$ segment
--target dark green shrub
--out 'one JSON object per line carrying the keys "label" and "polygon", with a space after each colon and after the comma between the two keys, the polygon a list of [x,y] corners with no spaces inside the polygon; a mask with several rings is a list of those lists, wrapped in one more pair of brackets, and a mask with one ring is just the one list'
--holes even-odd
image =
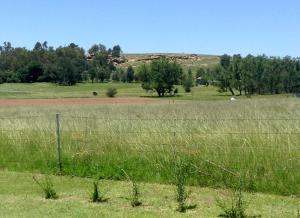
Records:
{"label": "dark green shrub", "polygon": [[175,87],[174,92],[175,97],[177,95],[179,91],[178,92],[178,88],[176,88]]}
{"label": "dark green shrub", "polygon": [[116,93],[117,95],[117,89],[115,87],[111,87],[107,89],[106,96],[109,97],[115,97]]}
{"label": "dark green shrub", "polygon": [[183,81],[183,85],[185,92],[189,93],[190,91],[191,93],[192,88],[194,84],[194,82],[193,75],[191,69],[189,69],[189,70]]}

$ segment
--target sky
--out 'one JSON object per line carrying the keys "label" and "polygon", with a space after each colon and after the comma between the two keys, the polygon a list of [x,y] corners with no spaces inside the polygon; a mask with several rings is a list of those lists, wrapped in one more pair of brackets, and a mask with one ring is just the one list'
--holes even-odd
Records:
{"label": "sky", "polygon": [[14,47],[23,47],[32,48],[37,41],[47,41],[49,45],[54,47],[67,45],[72,42],[86,49],[98,42],[110,47],[119,43],[124,53],[148,53],[157,52],[209,54],[214,55],[239,53],[243,55],[251,54],[255,55],[264,54],[272,56],[282,56],[289,55],[295,57],[300,56],[300,0],[294,0],[153,0],[0,0],[0,43],[10,41]]}

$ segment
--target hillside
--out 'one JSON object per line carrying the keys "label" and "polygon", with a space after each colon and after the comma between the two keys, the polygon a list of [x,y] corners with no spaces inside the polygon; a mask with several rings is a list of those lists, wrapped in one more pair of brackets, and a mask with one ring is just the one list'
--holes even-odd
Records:
{"label": "hillside", "polygon": [[129,67],[127,66],[131,65],[134,67],[136,67],[143,63],[148,63],[152,61],[153,60],[158,59],[164,57],[171,60],[176,61],[181,64],[182,64],[183,68],[186,69],[190,68],[194,71],[198,69],[200,67],[210,67],[215,65],[219,62],[219,58],[218,56],[208,55],[192,54],[176,53],[146,53],[144,54],[123,54],[122,60],[119,66],[124,67]]}

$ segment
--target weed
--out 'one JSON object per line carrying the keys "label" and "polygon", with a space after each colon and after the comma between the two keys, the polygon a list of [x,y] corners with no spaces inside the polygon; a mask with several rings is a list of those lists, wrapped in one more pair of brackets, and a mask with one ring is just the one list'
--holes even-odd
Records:
{"label": "weed", "polygon": [[33,180],[40,186],[44,193],[45,199],[57,199],[58,197],[58,196],[55,191],[54,188],[53,184],[49,176],[46,176],[44,180],[44,181],[40,182],[37,178],[33,176]]}
{"label": "weed", "polygon": [[99,192],[99,186],[98,181],[94,181],[93,186],[93,191],[92,196],[91,198],[92,202],[96,203],[100,203],[107,202],[108,200],[108,198],[105,198],[103,194]]}
{"label": "weed", "polygon": [[242,181],[240,178],[240,182],[238,188],[238,189],[235,193],[232,199],[231,204],[229,207],[226,203],[226,202],[217,201],[219,205],[223,211],[224,212],[220,214],[219,217],[232,218],[251,218],[262,217],[260,216],[252,216],[246,215],[246,203],[243,198],[242,189]]}
{"label": "weed", "polygon": [[132,207],[136,207],[142,205],[142,203],[140,199],[140,193],[139,188],[136,182],[122,169],[123,172],[129,181],[131,182],[132,186],[132,191],[130,199],[131,199],[131,205]]}
{"label": "weed", "polygon": [[242,194],[240,191],[236,193],[233,198],[230,206],[228,207],[225,202],[223,203],[219,202],[219,205],[223,211],[223,213],[219,215],[219,217],[234,218],[244,218],[248,217],[245,212],[245,203],[243,200]]}
{"label": "weed", "polygon": [[178,206],[177,211],[182,212],[186,212],[187,209],[192,209],[196,208],[196,205],[186,205],[186,203],[185,203],[188,196],[188,195],[186,192],[185,185],[188,171],[188,167],[187,163],[183,160],[181,159],[175,158],[174,165],[174,173],[176,189],[176,197],[178,204]]}

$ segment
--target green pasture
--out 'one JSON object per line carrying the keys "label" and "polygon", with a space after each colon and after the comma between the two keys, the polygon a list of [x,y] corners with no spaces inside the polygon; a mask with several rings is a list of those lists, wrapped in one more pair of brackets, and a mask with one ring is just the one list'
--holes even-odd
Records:
{"label": "green pasture", "polygon": [[[109,200],[105,203],[91,203],[90,198],[92,190],[93,179],[80,178],[64,176],[50,176],[58,196],[58,200],[45,200],[39,186],[33,182],[33,176],[43,180],[44,175],[33,173],[21,173],[6,171],[0,171],[0,211],[1,217],[62,217],[168,217],[216,217],[223,211],[217,206],[217,202],[221,200],[230,204],[232,193],[230,190],[224,190],[207,188],[191,187],[186,187],[190,193],[187,204],[197,204],[196,208],[183,214],[176,211],[175,186],[157,184],[139,183],[141,194],[142,206],[134,208],[131,207],[129,198],[131,189],[131,184],[127,182],[106,180],[100,180],[100,189]],[[246,213],[250,215],[261,215],[261,217],[293,218],[297,216],[297,210],[299,207],[299,200],[295,197],[287,197],[265,194],[257,194],[245,193],[244,198],[246,202]]]}

